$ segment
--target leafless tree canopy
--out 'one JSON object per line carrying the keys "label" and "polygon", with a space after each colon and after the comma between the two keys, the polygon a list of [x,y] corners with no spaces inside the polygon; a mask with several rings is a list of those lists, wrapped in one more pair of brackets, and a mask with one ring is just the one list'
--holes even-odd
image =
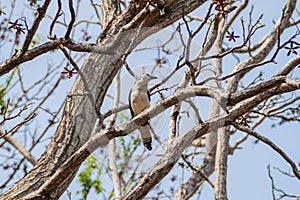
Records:
{"label": "leafless tree canopy", "polygon": [[[243,150],[242,145],[251,138],[256,143],[264,143],[289,166],[290,172],[269,165],[266,169],[270,182],[273,199],[299,198],[300,193],[294,194],[277,186],[273,173],[277,171],[300,182],[299,162],[265,133],[258,131],[257,127],[274,128],[300,123],[299,91],[300,87],[299,67],[300,63],[300,31],[299,0],[287,0],[276,7],[277,19],[267,20],[269,12],[257,7],[255,1],[243,0],[133,0],[69,1],[33,0],[21,1],[11,0],[6,4],[0,1],[0,115],[0,143],[1,167],[5,175],[1,175],[0,187],[1,192],[0,199],[57,199],[65,193],[72,199],[72,194],[66,192],[83,163],[90,163],[78,176],[83,188],[81,197],[85,200],[92,189],[103,199],[141,199],[148,198],[188,199],[200,192],[205,182],[211,187],[216,200],[228,200],[228,158]],[[133,118],[129,117],[127,95],[134,82],[144,72],[158,76],[158,80],[149,85],[152,106]],[[136,130],[150,119],[154,150],[150,152],[144,149]],[[108,180],[110,186],[102,184]]]}

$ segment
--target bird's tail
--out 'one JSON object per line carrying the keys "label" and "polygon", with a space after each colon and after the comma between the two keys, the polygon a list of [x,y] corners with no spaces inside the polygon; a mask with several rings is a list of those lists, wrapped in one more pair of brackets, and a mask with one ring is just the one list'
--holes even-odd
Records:
{"label": "bird's tail", "polygon": [[148,150],[152,150],[152,144],[151,146],[152,140],[151,136],[150,127],[148,123],[144,125],[139,127],[140,135],[142,141],[144,145]]}

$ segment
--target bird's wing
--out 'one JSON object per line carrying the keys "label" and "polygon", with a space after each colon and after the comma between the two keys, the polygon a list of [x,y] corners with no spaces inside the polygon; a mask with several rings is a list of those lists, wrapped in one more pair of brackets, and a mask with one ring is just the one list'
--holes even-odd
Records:
{"label": "bird's wing", "polygon": [[132,109],[131,102],[131,98],[132,88],[129,93],[128,99],[130,112],[133,119],[134,116],[134,113]]}
{"label": "bird's wing", "polygon": [[150,95],[150,91],[148,90],[147,89],[147,93],[149,101],[150,103],[151,100]]}

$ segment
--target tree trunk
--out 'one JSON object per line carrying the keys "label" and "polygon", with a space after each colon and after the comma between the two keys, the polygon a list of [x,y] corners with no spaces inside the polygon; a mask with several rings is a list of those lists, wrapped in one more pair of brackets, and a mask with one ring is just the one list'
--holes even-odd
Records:
{"label": "tree trunk", "polygon": [[[65,105],[63,113],[55,133],[50,143],[45,151],[31,171],[10,189],[0,196],[0,199],[6,200],[11,199],[19,199],[35,191],[56,172],[59,167],[77,150],[91,137],[92,130],[97,118],[95,107],[87,96],[82,94],[87,93],[87,88],[94,97],[96,105],[100,108],[107,90],[116,74],[122,65],[120,59],[124,54],[128,54],[139,43],[148,36],[171,24],[182,17],[183,13],[177,11],[182,10],[185,14],[190,12],[198,7],[206,1],[204,0],[199,1],[197,0],[180,1],[170,0],[165,3],[165,16],[160,16],[159,10],[151,10],[146,8],[136,7],[133,3],[129,5],[127,9],[104,27],[99,37],[98,41],[99,45],[108,45],[113,55],[109,55],[90,53],[82,66],[81,71],[88,83],[88,88],[85,87],[80,76],[78,76],[68,96],[65,101]],[[58,199],[67,188],[73,179],[78,169],[79,168],[75,168],[70,176],[62,182],[57,184],[57,187],[50,192],[39,197],[35,199]]]}

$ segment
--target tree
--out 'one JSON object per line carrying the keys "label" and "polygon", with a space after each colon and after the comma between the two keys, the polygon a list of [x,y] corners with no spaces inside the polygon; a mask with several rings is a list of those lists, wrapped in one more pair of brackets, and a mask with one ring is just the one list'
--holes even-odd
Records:
{"label": "tree", "polygon": [[[263,15],[254,18],[253,9],[247,10],[249,1],[235,1],[215,0],[211,1],[187,0],[134,0],[130,1],[102,0],[100,4],[90,2],[97,18],[93,21],[77,19],[80,1],[76,3],[71,0],[67,2],[46,0],[25,2],[35,13],[33,18],[21,16],[15,19],[6,12],[5,7],[0,7],[1,15],[8,15],[7,19],[2,20],[2,47],[8,44],[12,37],[14,52],[0,63],[0,75],[7,78],[0,92],[2,110],[1,135],[3,142],[1,146],[14,145],[15,151],[23,157],[14,165],[7,161],[6,168],[12,170],[10,178],[1,187],[9,187],[9,183],[24,160],[28,160],[32,165],[30,171],[24,170],[25,176],[1,195],[1,199],[57,199],[64,193],[74,178],[80,166],[97,148],[110,145],[109,169],[113,180],[115,198],[132,199],[143,199],[177,164],[192,171],[189,180],[176,189],[173,194],[175,199],[184,199],[192,197],[202,184],[206,181],[213,186],[215,199],[227,199],[227,160],[250,135],[269,146],[289,164],[295,179],[300,180],[300,173],[294,160],[271,140],[254,130],[267,119],[274,120],[276,125],[299,121],[299,97],[300,80],[297,74],[300,57],[297,53],[299,46],[299,16],[295,16],[297,0],[287,0],[282,8],[280,17],[275,21],[271,29],[267,31],[263,21]],[[168,58],[174,58],[169,64],[173,69],[163,75],[161,81],[150,88],[152,95],[157,101],[151,107],[132,119],[124,121],[120,114],[129,105],[120,105],[120,80],[121,72],[137,77],[137,72],[128,60],[146,38],[173,24],[175,28],[169,39],[152,48],[157,49],[158,56],[155,60],[155,64],[145,70],[155,73],[164,68],[168,63]],[[155,117],[161,113],[171,113],[167,120],[169,124],[168,134],[154,137],[162,145],[158,148],[164,152],[160,159],[143,175],[132,174],[129,178],[128,188],[120,190],[124,185],[121,179],[129,177],[123,174],[128,167],[133,151],[141,151],[141,145],[132,145],[140,142],[137,138],[130,139],[130,134],[149,119]],[[54,92],[63,79],[63,75],[70,78],[77,76],[63,103],[61,114],[44,109],[53,116],[46,127],[55,127],[51,135],[51,140],[40,157],[36,160],[31,151],[37,143],[41,144],[41,138],[48,132],[48,128],[43,131],[37,129],[38,135],[31,134],[32,146],[22,145],[13,135],[22,134],[20,130],[39,118],[36,113],[50,96],[55,96]],[[53,58],[58,59],[58,51],[62,52],[64,58],[57,68],[52,66],[45,76],[26,89],[20,69],[22,65],[31,60],[35,61],[44,54],[54,51]],[[195,100],[206,96],[212,100],[208,116],[203,119],[201,109]],[[86,27],[97,24],[102,27],[95,43],[89,43],[90,35]],[[112,107],[108,110],[104,100],[114,79],[115,86]],[[18,99],[11,99],[15,80],[21,86],[22,94]],[[245,136],[230,146],[229,137],[239,131],[246,132]],[[76,41],[76,27],[85,24],[81,43]],[[39,41],[39,34],[45,35],[42,27],[48,27],[48,41]],[[182,78],[173,86],[166,85],[174,76],[179,74]],[[128,159],[122,158],[126,163],[118,168],[116,159],[126,154]],[[115,145],[117,137],[121,137],[124,147],[119,151]],[[191,125],[180,121],[195,116],[196,123]],[[180,44],[178,49],[170,49],[169,42],[175,40]],[[31,108],[29,114],[25,111],[34,100],[40,100],[39,104]],[[54,16],[50,16],[49,4],[55,4],[56,12]],[[55,83],[51,77],[56,77],[63,64],[66,66]],[[87,53],[80,68],[79,65],[83,51]],[[215,173],[215,179],[213,184],[208,177]],[[26,114],[25,118],[16,123],[20,116]],[[257,33],[262,30],[266,31],[262,37]],[[17,2],[12,1],[12,11]],[[129,139],[129,149],[124,148]],[[62,31],[59,27],[60,24],[66,27]],[[52,88],[45,93],[44,87]],[[273,192],[278,189],[272,184]],[[199,150],[205,150],[203,154],[199,154]],[[58,114],[61,118],[55,123]],[[194,47],[195,40],[199,45]],[[282,195],[289,195],[282,191]],[[242,17],[249,12],[247,17]]]}

